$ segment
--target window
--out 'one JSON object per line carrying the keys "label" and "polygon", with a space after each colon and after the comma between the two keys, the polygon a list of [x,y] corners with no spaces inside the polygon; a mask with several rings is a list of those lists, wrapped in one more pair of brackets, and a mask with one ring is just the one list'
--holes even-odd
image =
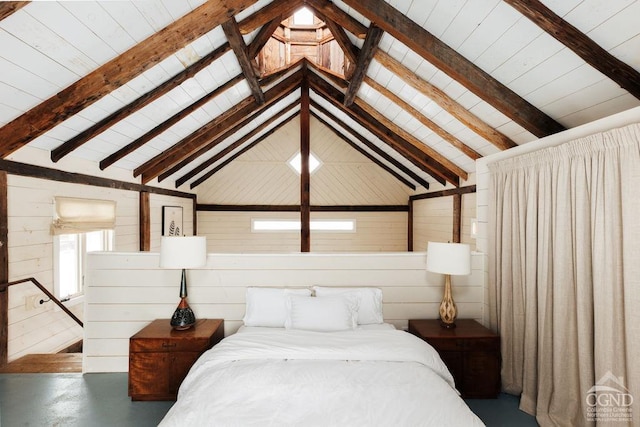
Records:
{"label": "window", "polygon": [[294,13],[293,17],[293,21],[294,25],[306,26],[310,26],[314,24],[314,15],[308,8],[304,7]]}
{"label": "window", "polygon": [[113,230],[100,230],[91,232],[72,234],[62,234],[54,237],[54,247],[55,277],[54,284],[56,297],[64,301],[83,295],[84,267],[85,256],[88,252],[112,250]]}
{"label": "window", "polygon": [[[291,231],[297,231],[301,230],[301,224],[300,220],[284,220],[276,219],[272,220],[258,219],[252,219],[252,232],[268,232]],[[356,222],[353,218],[346,220],[310,220],[310,230],[313,231],[336,232],[355,232],[356,228]]]}
{"label": "window", "polygon": [[[296,155],[289,160],[288,164],[299,174],[301,173],[301,153],[298,152]],[[309,173],[311,174],[320,167],[321,163],[319,159],[311,153],[309,155]]]}

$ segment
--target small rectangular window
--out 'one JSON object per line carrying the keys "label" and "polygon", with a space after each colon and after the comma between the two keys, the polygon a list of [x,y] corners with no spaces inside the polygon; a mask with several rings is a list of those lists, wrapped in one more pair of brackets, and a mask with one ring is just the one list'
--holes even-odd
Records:
{"label": "small rectangular window", "polygon": [[[252,219],[252,232],[272,232],[295,231],[301,230],[301,222],[298,220],[274,220]],[[331,232],[355,232],[356,228],[356,223],[354,219],[328,219],[324,220],[310,220],[310,227],[311,231]]]}
{"label": "small rectangular window", "polygon": [[54,249],[55,273],[54,284],[56,297],[62,300],[66,300],[77,297],[83,294],[84,269],[85,255],[90,252],[97,251],[107,251],[112,250],[113,230],[100,230],[83,233],[54,235]]}

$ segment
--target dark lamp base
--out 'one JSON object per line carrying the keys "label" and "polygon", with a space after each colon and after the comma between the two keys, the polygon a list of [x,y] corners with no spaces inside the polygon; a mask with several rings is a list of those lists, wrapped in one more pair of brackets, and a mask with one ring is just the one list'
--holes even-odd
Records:
{"label": "dark lamp base", "polygon": [[175,311],[170,321],[170,325],[176,330],[185,330],[191,328],[196,322],[195,316],[193,312],[186,302],[186,298],[183,298],[180,303],[178,307]]}

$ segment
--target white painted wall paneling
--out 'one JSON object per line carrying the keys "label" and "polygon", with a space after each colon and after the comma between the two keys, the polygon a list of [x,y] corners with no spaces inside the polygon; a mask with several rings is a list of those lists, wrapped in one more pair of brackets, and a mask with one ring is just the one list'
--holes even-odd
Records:
{"label": "white painted wall paneling", "polygon": [[[291,287],[328,286],[376,286],[383,290],[384,299],[383,306],[385,321],[404,329],[409,318],[437,318],[444,276],[425,272],[426,252],[417,253],[341,254],[209,254],[207,268],[188,271],[190,305],[198,318],[225,318],[225,334],[234,333],[240,325],[245,309],[245,294],[247,286]],[[170,318],[178,302],[179,270],[160,270],[158,253],[94,253],[89,256],[89,271],[87,279],[84,372],[123,372],[128,370],[128,348],[130,336],[156,318]],[[454,277],[454,297],[458,305],[460,317],[482,319],[482,299],[484,254],[473,254],[472,275]]]}

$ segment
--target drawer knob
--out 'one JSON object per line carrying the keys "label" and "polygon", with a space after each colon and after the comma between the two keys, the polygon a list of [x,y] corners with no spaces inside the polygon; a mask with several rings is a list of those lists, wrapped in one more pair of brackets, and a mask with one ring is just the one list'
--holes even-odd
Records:
{"label": "drawer knob", "polygon": [[176,347],[177,344],[175,343],[162,343],[162,347],[164,348],[167,348]]}

